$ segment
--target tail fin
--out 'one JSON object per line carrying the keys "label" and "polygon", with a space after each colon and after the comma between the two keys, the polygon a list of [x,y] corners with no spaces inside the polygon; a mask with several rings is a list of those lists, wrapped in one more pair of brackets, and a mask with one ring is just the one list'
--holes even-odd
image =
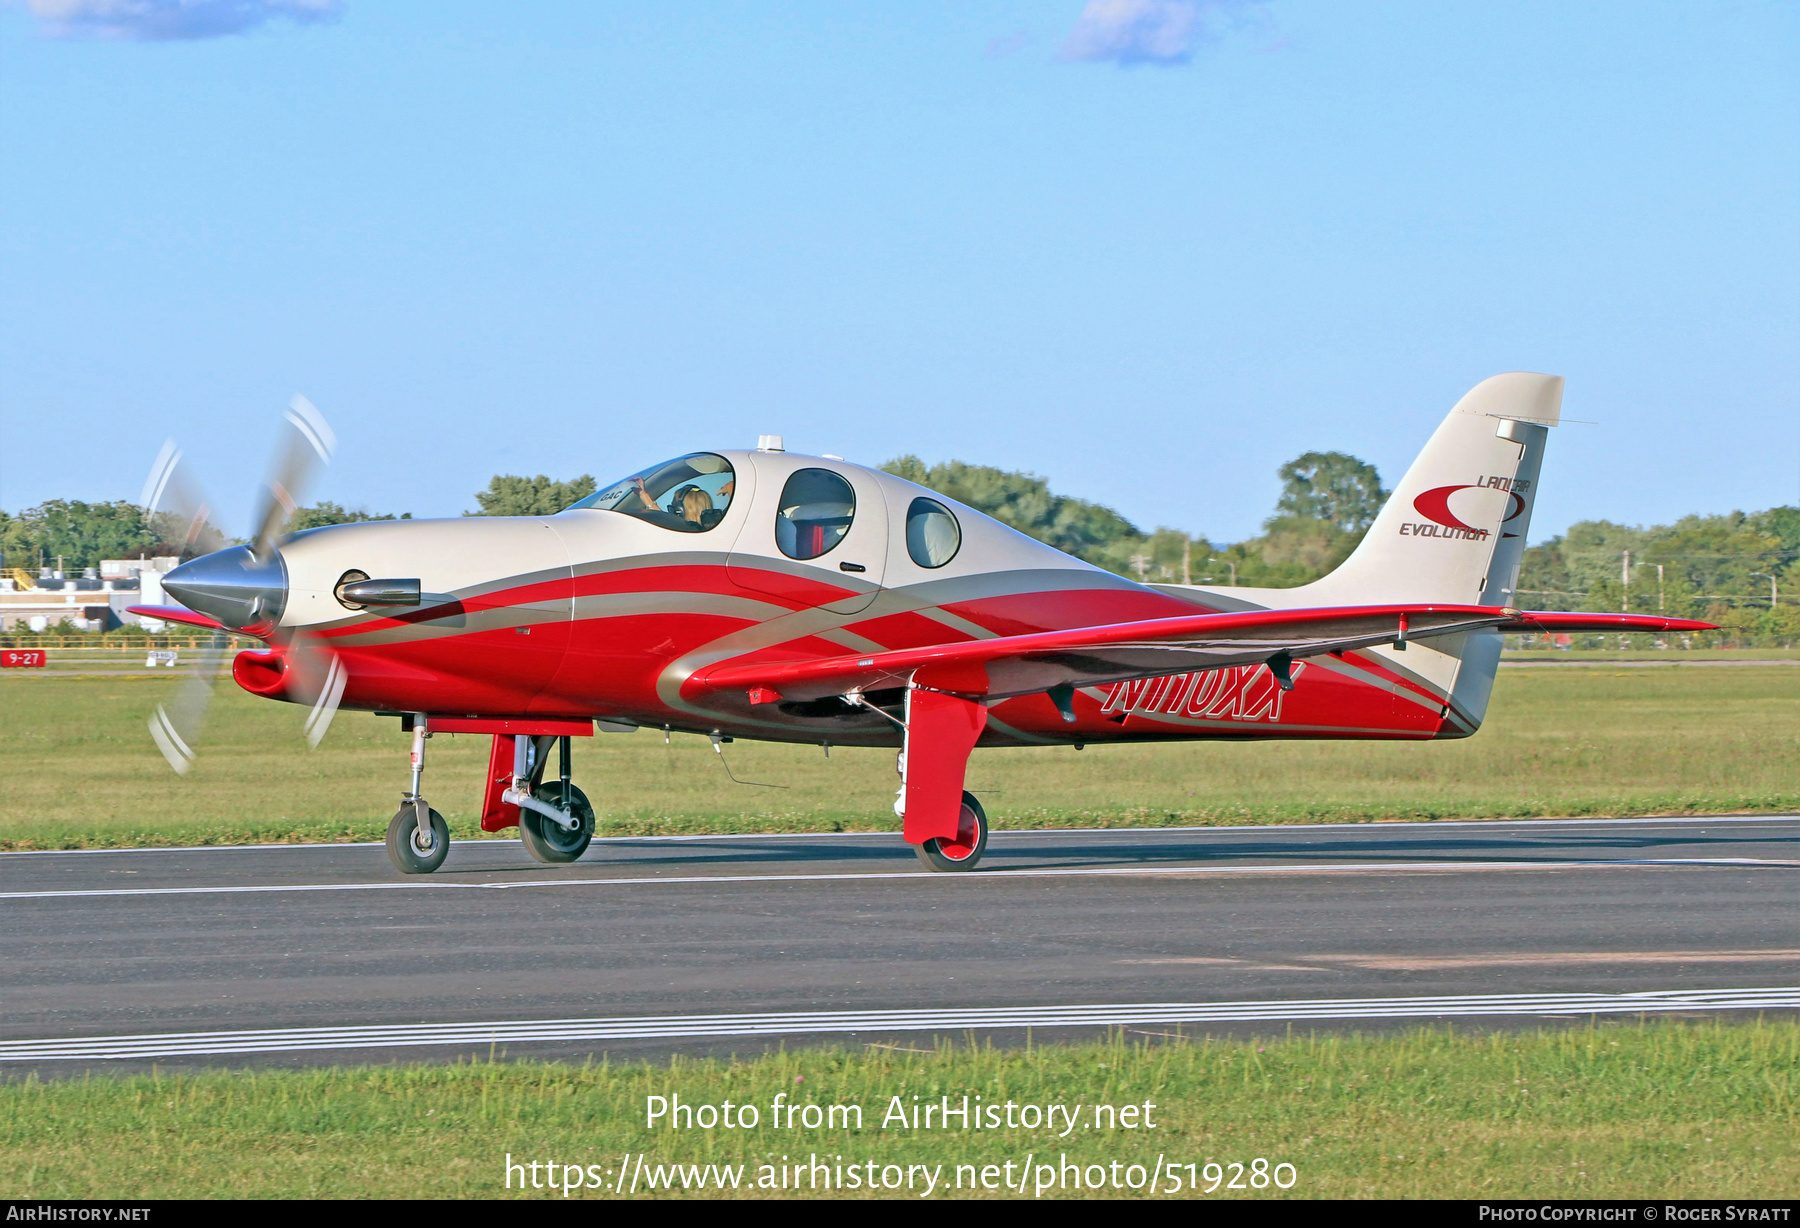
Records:
{"label": "tail fin", "polygon": [[1306,604],[1330,605],[1419,601],[1511,605],[1549,426],[1559,423],[1563,378],[1517,371],[1492,377],[1477,385],[1457,403],[1399,483],[1356,551],[1334,572],[1304,589]]}
{"label": "tail fin", "polygon": [[[1289,595],[1310,605],[1345,605],[1416,601],[1512,606],[1548,432],[1559,420],[1564,380],[1556,376],[1518,372],[1494,376],[1477,385],[1458,402],[1397,486],[1356,551],[1333,573]],[[1484,720],[1503,643],[1499,633],[1483,632],[1434,639],[1405,653],[1389,647],[1369,650],[1443,700],[1442,737],[1469,736]]]}

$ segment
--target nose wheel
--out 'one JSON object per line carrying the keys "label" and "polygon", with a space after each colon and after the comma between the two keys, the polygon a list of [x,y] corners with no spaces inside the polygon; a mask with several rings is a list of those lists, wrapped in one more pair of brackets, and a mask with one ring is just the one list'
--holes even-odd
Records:
{"label": "nose wheel", "polygon": [[988,837],[988,821],[984,811],[974,794],[965,791],[962,796],[957,835],[954,839],[942,837],[932,838],[914,846],[919,859],[931,870],[945,872],[972,870],[982,857]]}
{"label": "nose wheel", "polygon": [[427,739],[430,735],[425,713],[414,713],[409,720],[412,735],[411,766],[411,788],[403,797],[402,805],[390,821],[386,832],[385,845],[390,861],[402,874],[430,874],[442,865],[447,855],[450,841],[446,822],[440,813],[430,808],[421,793]]}
{"label": "nose wheel", "polygon": [[447,855],[450,841],[446,822],[440,813],[421,804],[426,811],[427,823],[421,826],[418,810],[413,804],[403,804],[390,821],[386,834],[386,848],[391,861],[400,872],[407,874],[431,873],[441,866]]}

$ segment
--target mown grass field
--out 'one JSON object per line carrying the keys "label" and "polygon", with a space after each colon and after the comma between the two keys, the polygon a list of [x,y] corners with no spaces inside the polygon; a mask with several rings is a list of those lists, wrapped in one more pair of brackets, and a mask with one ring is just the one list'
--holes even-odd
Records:
{"label": "mown grass field", "polygon": [[[505,1196],[503,1158],[618,1170],[623,1155],[644,1153],[646,1164],[747,1165],[738,1196],[754,1195],[760,1165],[817,1155],[855,1164],[939,1164],[953,1183],[957,1166],[1045,1160],[1122,1166],[1191,1163],[1292,1163],[1293,1189],[1216,1190],[1211,1197],[1787,1198],[1800,1194],[1800,1023],[1693,1024],[1663,1021],[1488,1034],[1425,1030],[1377,1037],[1338,1035],[1262,1042],[1116,1040],[1004,1050],[959,1046],[929,1051],[810,1049],[737,1062],[676,1061],[671,1066],[497,1062],[23,1082],[0,1084],[0,1188],[13,1198]],[[880,1125],[891,1097],[958,1100],[965,1094],[991,1103],[1154,1104],[1155,1129],[1026,1129],[922,1131]],[[759,1129],[646,1130],[646,1097],[676,1093],[688,1104],[759,1104]],[[862,1105],[863,1128],[772,1129],[769,1108],[778,1092],[801,1103]],[[1004,1191],[939,1189],[935,1196],[1007,1196]],[[514,1190],[511,1196],[563,1198],[560,1189]],[[581,1188],[573,1197],[618,1197],[613,1190]],[[1104,1196],[1150,1196],[1127,1188]]]}
{"label": "mown grass field", "polygon": [[[978,751],[969,775],[997,827],[1165,825],[1792,810],[1800,807],[1800,668],[1732,666],[1719,668],[1536,668],[1503,671],[1487,724],[1474,739],[1427,744],[1332,742],[1154,745]],[[379,839],[406,783],[406,739],[393,719],[343,712],[320,749],[308,752],[300,736],[301,709],[252,698],[226,683],[218,689],[201,762],[183,779],[170,773],[144,730],[148,715],[179,683],[167,675],[59,678],[0,676],[0,848],[36,848]],[[597,806],[601,834],[893,829],[894,753],[738,742],[725,750],[738,778],[787,785],[779,789],[733,784],[704,738],[641,731],[576,740],[576,779]],[[461,838],[473,837],[487,738],[433,737],[425,791]]]}

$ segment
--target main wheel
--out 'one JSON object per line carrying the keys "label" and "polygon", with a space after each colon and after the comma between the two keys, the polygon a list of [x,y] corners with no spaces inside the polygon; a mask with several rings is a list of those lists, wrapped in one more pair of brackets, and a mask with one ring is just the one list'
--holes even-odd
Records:
{"label": "main wheel", "polygon": [[988,822],[981,804],[972,793],[965,791],[962,798],[957,834],[954,840],[943,837],[933,838],[915,846],[918,857],[927,867],[935,871],[966,871],[974,868],[983,855],[988,835]]}
{"label": "main wheel", "polygon": [[405,803],[391,820],[386,833],[386,848],[392,864],[403,874],[420,874],[431,873],[441,866],[447,855],[450,841],[446,822],[436,809],[429,810],[430,840],[421,843],[414,806]]}
{"label": "main wheel", "polygon": [[579,788],[568,785],[568,798],[565,802],[562,782],[552,781],[538,787],[534,795],[551,806],[570,811],[581,825],[572,833],[547,817],[528,809],[521,809],[520,826],[522,843],[531,857],[544,863],[565,863],[577,860],[588,849],[595,827],[595,814],[588,800]]}

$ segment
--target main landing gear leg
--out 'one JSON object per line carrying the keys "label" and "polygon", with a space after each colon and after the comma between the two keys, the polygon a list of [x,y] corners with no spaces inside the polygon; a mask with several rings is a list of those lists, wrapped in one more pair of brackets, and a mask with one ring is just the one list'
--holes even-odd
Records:
{"label": "main landing gear leg", "polygon": [[426,740],[430,735],[425,713],[412,713],[411,786],[388,826],[385,843],[390,860],[400,872],[408,874],[431,873],[440,867],[448,853],[449,839],[447,825],[441,814],[429,807],[421,792]]}
{"label": "main landing gear leg", "polygon": [[[508,802],[520,806],[519,824],[522,843],[530,857],[545,863],[568,863],[577,859],[588,849],[595,828],[595,814],[587,798],[571,781],[569,736],[520,737],[516,742],[513,786],[503,795]],[[548,784],[541,783],[547,768],[551,744],[557,744],[560,751],[560,779]]]}
{"label": "main landing gear leg", "polygon": [[964,871],[974,869],[985,849],[988,827],[986,816],[975,796],[964,789],[967,760],[986,722],[987,709],[980,700],[915,686],[907,692],[905,745],[900,762],[903,783],[900,802],[905,840],[913,845],[921,861],[933,871]]}

